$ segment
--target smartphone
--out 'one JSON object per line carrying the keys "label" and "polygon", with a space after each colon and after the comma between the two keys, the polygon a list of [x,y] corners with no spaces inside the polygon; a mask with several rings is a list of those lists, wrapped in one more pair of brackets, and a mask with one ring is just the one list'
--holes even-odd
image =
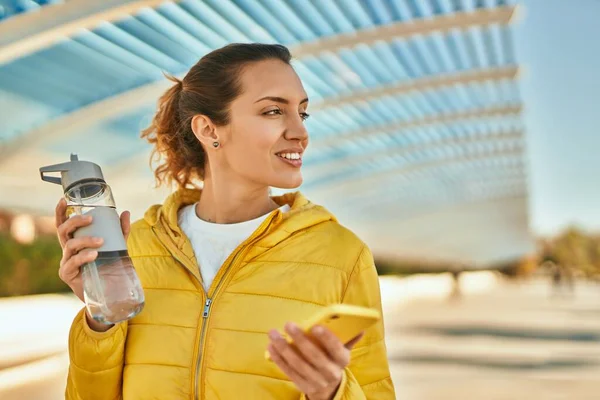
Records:
{"label": "smartphone", "polygon": [[[317,312],[303,323],[299,324],[300,329],[310,337],[311,329],[316,325],[320,325],[330,330],[333,334],[339,338],[342,343],[346,343],[357,336],[363,331],[378,321],[381,317],[379,311],[374,309],[358,306],[343,304],[333,304]],[[292,339],[285,332],[281,333],[289,343],[293,343]],[[265,353],[265,358],[271,361],[268,349]]]}

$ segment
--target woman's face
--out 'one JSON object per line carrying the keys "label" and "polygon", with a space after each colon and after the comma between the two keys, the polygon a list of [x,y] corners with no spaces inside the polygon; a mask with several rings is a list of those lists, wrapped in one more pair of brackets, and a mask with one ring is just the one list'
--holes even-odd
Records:
{"label": "woman's face", "polygon": [[250,64],[241,71],[242,94],[233,101],[230,107],[230,123],[226,126],[217,129],[225,134],[221,149],[217,149],[220,159],[231,172],[252,184],[260,186],[271,186],[281,188],[296,188],[302,184],[301,166],[303,153],[308,144],[308,134],[303,123],[307,116],[308,98],[301,81],[292,67],[279,60],[268,60]]}

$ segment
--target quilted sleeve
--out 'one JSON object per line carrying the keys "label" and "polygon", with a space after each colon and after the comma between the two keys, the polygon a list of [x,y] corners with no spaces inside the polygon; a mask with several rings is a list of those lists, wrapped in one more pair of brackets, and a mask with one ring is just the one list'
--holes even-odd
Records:
{"label": "quilted sleeve", "polygon": [[[393,384],[390,375],[385,342],[383,318],[378,323],[366,330],[364,337],[352,348],[350,365],[345,369],[342,382],[334,400],[354,400],[365,399],[390,400],[396,398]],[[362,306],[382,310],[378,275],[374,263],[373,257],[369,248],[365,245],[351,274],[348,285],[343,298],[343,303]]]}
{"label": "quilted sleeve", "polygon": [[120,323],[105,332],[95,332],[87,324],[84,307],[76,316],[70,330],[69,339],[69,351],[70,361],[65,398],[67,400],[109,400],[122,399],[122,380],[125,342],[127,334],[127,322]]}

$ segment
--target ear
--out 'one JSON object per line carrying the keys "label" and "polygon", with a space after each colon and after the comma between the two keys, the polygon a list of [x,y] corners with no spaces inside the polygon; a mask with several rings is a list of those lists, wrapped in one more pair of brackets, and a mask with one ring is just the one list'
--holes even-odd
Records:
{"label": "ear", "polygon": [[198,114],[193,117],[191,121],[191,127],[194,134],[197,138],[203,145],[205,149],[213,148],[213,142],[219,142],[219,138],[216,127],[211,120],[207,116]]}

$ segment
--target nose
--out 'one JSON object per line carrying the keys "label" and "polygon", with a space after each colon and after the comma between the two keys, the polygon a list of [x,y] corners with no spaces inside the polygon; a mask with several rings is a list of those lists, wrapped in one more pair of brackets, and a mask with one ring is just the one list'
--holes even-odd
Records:
{"label": "nose", "polygon": [[288,140],[297,140],[301,142],[306,142],[308,139],[308,132],[305,126],[304,122],[300,116],[288,121],[288,125],[284,135],[284,138]]}

